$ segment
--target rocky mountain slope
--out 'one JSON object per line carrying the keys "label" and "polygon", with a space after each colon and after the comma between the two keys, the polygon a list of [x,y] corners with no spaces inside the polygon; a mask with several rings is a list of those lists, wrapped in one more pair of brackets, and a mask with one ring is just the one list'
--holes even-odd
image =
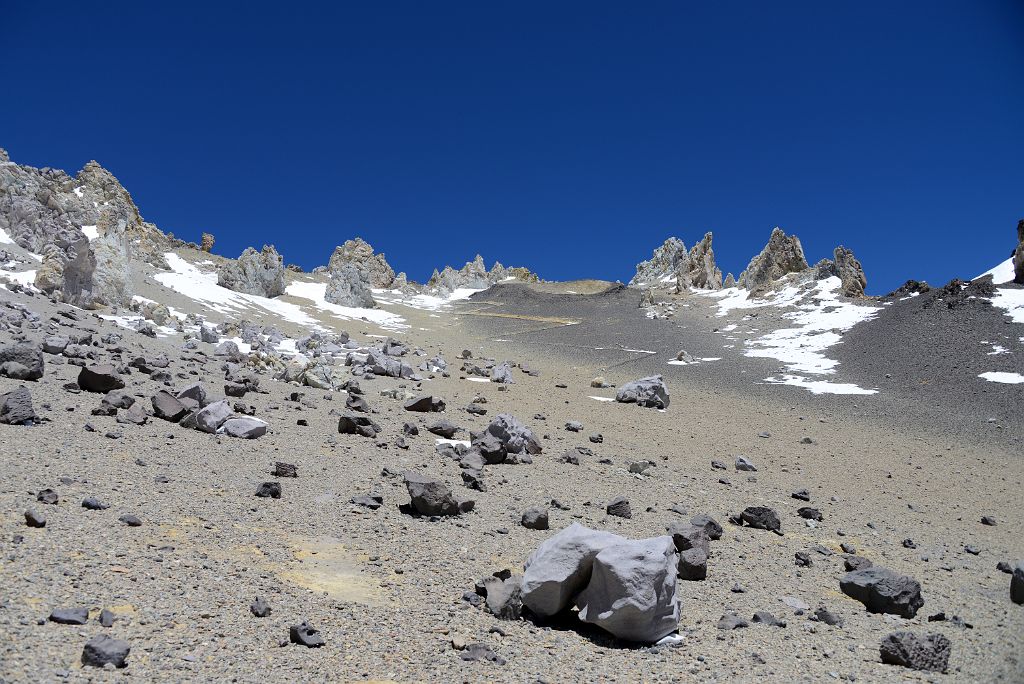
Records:
{"label": "rocky mountain slope", "polygon": [[0,634],[0,681],[109,680],[124,672],[143,681],[827,681],[1020,681],[1024,670],[1017,646],[1024,623],[1024,548],[1021,544],[1024,425],[1018,418],[1024,383],[1024,288],[1017,284],[1024,226],[1013,255],[986,275],[937,287],[914,281],[882,298],[866,297],[864,269],[846,248],[810,266],[798,239],[777,229],[735,283],[716,267],[710,232],[691,249],[672,237],[638,268],[630,287],[600,282],[542,283],[529,270],[474,262],[438,270],[426,284],[411,283],[365,240],[347,240],[312,274],[287,266],[275,247],[249,248],[235,260],[213,254],[214,236],[188,244],[149,225],[113,176],[92,162],[76,176],[12,164],[4,154],[0,172],[0,457],[6,486],[0,488]]}

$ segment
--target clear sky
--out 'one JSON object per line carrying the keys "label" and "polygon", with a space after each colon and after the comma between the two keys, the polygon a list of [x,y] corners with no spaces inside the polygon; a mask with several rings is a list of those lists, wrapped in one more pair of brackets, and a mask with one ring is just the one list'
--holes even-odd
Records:
{"label": "clear sky", "polygon": [[690,244],[711,229],[721,268],[738,274],[776,225],[799,235],[812,263],[841,242],[854,250],[868,271],[870,293],[884,293],[911,277],[936,282],[976,275],[1008,257],[1024,210],[1024,2],[1017,0],[806,2],[447,2],[217,3],[79,2],[0,0],[0,142],[17,162],[76,170],[92,158],[109,168],[130,191],[147,219],[187,240],[212,231],[218,253],[236,257],[246,245],[275,244],[287,260],[308,268],[325,263],[334,245],[359,234],[417,281],[445,262],[460,264],[480,252],[487,260],[529,266],[550,280],[589,277],[629,280],[635,264],[671,234]]}

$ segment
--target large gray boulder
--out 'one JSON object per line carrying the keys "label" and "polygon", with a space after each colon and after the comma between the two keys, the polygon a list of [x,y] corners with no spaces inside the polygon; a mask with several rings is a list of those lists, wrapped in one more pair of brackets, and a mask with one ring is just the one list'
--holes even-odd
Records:
{"label": "large gray boulder", "polygon": [[623,537],[612,533],[588,528],[575,522],[544,542],[531,554],[525,565],[522,581],[522,601],[532,612],[541,617],[551,617],[567,609],[577,594],[585,588],[590,579],[594,557],[605,547],[626,541]]}
{"label": "large gray boulder", "polygon": [[951,652],[951,641],[943,635],[935,633],[926,634],[922,636],[909,632],[902,631],[891,634],[882,639],[880,645],[880,656],[883,663],[897,665],[921,671],[944,672],[948,669],[948,662]]}
{"label": "large gray boulder", "polygon": [[615,401],[622,403],[635,403],[641,406],[662,409],[669,407],[670,400],[667,388],[661,375],[656,375],[629,382],[621,386],[616,394]]}
{"label": "large gray boulder", "polygon": [[39,379],[43,376],[45,363],[42,351],[33,345],[26,343],[19,343],[0,347],[0,375],[19,380],[34,381]]}
{"label": "large gray boulder", "polygon": [[795,236],[788,236],[777,226],[772,232],[769,241],[763,250],[753,258],[737,280],[737,285],[756,293],[762,292],[770,287],[772,283],[788,274],[802,271],[809,268],[799,239]]}
{"label": "large gray boulder", "polygon": [[247,294],[264,297],[275,297],[283,294],[285,290],[285,269],[282,257],[272,245],[264,245],[260,252],[251,247],[246,248],[237,260],[225,263],[218,270],[218,284],[222,287]]}
{"label": "large gray boulder", "polygon": [[847,595],[863,603],[869,612],[894,614],[907,618],[913,618],[924,603],[920,584],[912,578],[879,566],[873,566],[848,573],[840,579],[840,589]]}
{"label": "large gray boulder", "polygon": [[649,539],[624,541],[605,547],[594,557],[590,581],[576,599],[580,620],[601,627],[621,640],[645,643],[655,642],[678,629],[679,603],[676,591],[679,557],[671,536],[662,536]]}

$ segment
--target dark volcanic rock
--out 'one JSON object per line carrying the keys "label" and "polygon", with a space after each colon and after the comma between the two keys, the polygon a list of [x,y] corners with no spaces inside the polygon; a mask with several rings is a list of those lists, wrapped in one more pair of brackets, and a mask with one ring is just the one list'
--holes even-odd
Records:
{"label": "dark volcanic rock", "polygon": [[265,482],[260,484],[255,494],[255,496],[262,498],[272,498],[277,499],[281,498],[282,489],[279,482]]}
{"label": "dark volcanic rock", "polygon": [[80,371],[77,382],[82,390],[99,393],[106,393],[116,389],[121,389],[125,387],[124,381],[111,364],[98,364],[93,366],[83,367]]}
{"label": "dark volcanic rock", "polygon": [[127,660],[131,647],[127,641],[117,639],[104,635],[99,635],[92,638],[85,644],[81,658],[83,665],[97,667],[103,667],[108,664],[112,664],[115,668],[123,668],[127,666]]}
{"label": "dark volcanic rock", "polygon": [[1024,604],[1024,560],[1018,560],[1014,565],[1010,585],[1010,597],[1012,602],[1016,604]]}
{"label": "dark volcanic rock", "polygon": [[632,517],[630,503],[625,497],[621,496],[617,497],[607,504],[606,509],[607,514],[611,516],[622,517],[627,519]]}
{"label": "dark volcanic rock", "polygon": [[442,482],[428,476],[413,472],[408,472],[403,475],[411,500],[411,506],[419,514],[429,516],[448,516],[455,515],[472,510],[474,501],[461,501],[455,498],[450,488]]}
{"label": "dark volcanic rock", "polygon": [[711,540],[717,540],[721,538],[724,532],[722,526],[713,518],[706,514],[698,514],[690,519],[690,523],[695,526],[703,528]]}
{"label": "dark volcanic rock", "polygon": [[151,398],[154,415],[159,418],[172,422],[178,422],[187,412],[186,407],[173,395],[166,391],[162,390]]}
{"label": "dark volcanic rock", "polygon": [[841,590],[849,596],[863,603],[869,612],[894,614],[907,618],[913,618],[924,603],[919,582],[910,577],[903,575],[882,567],[876,566],[850,572],[840,579]]}
{"label": "dark volcanic rock", "polygon": [[741,514],[741,520],[751,527],[781,533],[781,522],[777,513],[772,508],[762,507],[747,507]]}
{"label": "dark volcanic rock", "polygon": [[19,387],[13,391],[0,395],[0,424],[21,425],[31,425],[38,421],[38,417],[34,411],[30,391],[24,387]]}
{"label": "dark volcanic rock", "polygon": [[545,530],[549,529],[549,515],[547,510],[540,508],[532,508],[527,510],[522,514],[521,521],[521,525],[528,529],[541,530]]}
{"label": "dark volcanic rock", "polygon": [[443,399],[429,395],[422,395],[406,401],[403,406],[405,410],[415,412],[440,412],[445,410],[445,403]]}
{"label": "dark volcanic rock", "polygon": [[314,628],[305,621],[297,625],[292,625],[289,630],[289,636],[291,643],[302,645],[311,648],[317,648],[322,646],[326,643],[320,635],[318,630]]}
{"label": "dark volcanic rock", "polygon": [[82,625],[88,623],[89,611],[88,607],[76,607],[72,608],[55,608],[51,613],[49,617],[50,621],[61,624]]}
{"label": "dark volcanic rock", "polygon": [[349,414],[339,417],[338,432],[342,434],[357,434],[365,437],[372,438],[376,437],[380,432],[381,428],[367,416]]}
{"label": "dark volcanic rock", "polygon": [[0,375],[17,380],[32,381],[40,379],[44,373],[44,360],[42,350],[28,343],[0,346]]}
{"label": "dark volcanic rock", "polygon": [[880,644],[880,654],[882,662],[922,671],[943,672],[947,670],[951,649],[951,641],[944,635],[933,633],[920,636],[910,632],[897,632],[884,637]]}

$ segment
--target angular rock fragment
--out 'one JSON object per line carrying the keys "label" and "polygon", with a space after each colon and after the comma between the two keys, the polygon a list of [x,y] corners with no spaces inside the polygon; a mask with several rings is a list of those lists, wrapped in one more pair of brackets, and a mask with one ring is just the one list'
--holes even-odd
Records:
{"label": "angular rock fragment", "polygon": [[485,604],[488,610],[497,618],[501,620],[514,620],[519,618],[522,610],[521,577],[517,576],[513,576],[506,578],[491,577],[485,580]]}
{"label": "angular rock fragment", "polygon": [[279,482],[264,482],[259,485],[255,494],[256,497],[265,498],[272,498],[277,499],[281,498],[282,490]]}
{"label": "angular rock fragment", "polygon": [[1013,603],[1018,604],[1024,604],[1024,560],[1017,560],[1013,567],[1010,584],[1010,598]]}
{"label": "angular rock fragment", "polygon": [[19,343],[10,345],[0,346],[0,376],[5,376],[15,380],[34,381],[43,377],[45,363],[42,350],[29,343]]}
{"label": "angular rock fragment", "polygon": [[35,528],[44,528],[46,525],[46,517],[32,509],[29,509],[24,512],[24,516],[27,526]]}
{"label": "angular rock fragment", "polygon": [[270,604],[261,597],[258,596],[250,606],[251,613],[256,617],[262,618],[269,616],[272,612]]}
{"label": "angular rock fragment", "polygon": [[722,526],[713,518],[706,514],[698,514],[690,519],[690,523],[695,526],[703,528],[711,540],[717,540],[721,538],[724,532]]}

